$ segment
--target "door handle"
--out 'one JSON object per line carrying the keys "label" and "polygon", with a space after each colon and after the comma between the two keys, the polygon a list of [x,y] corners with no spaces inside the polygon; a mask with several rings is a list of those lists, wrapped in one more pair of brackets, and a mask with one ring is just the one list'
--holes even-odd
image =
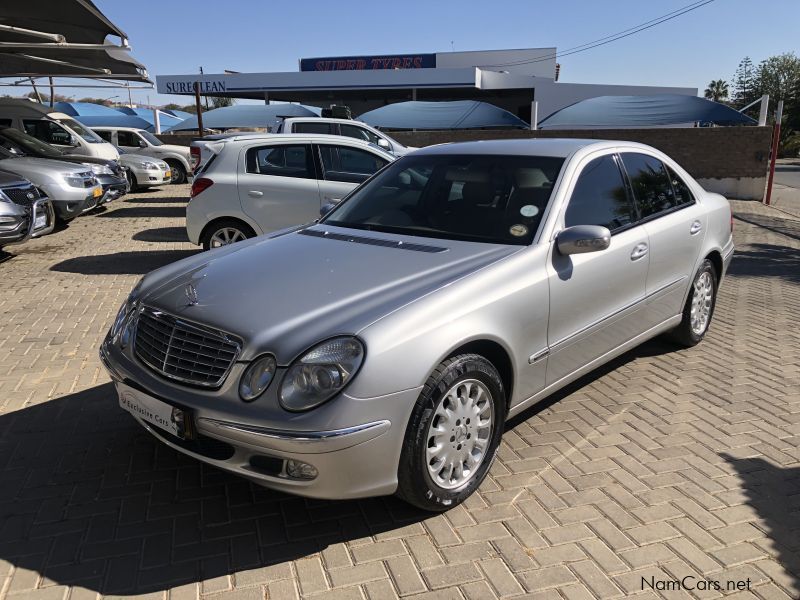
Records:
{"label": "door handle", "polygon": [[702,228],[702,224],[699,220],[695,220],[691,225],[690,230],[690,235],[694,235],[700,232]]}
{"label": "door handle", "polygon": [[248,195],[255,198],[257,197],[261,197],[263,196],[263,192],[255,190],[250,190],[252,191],[248,191]]}
{"label": "door handle", "polygon": [[635,261],[647,255],[648,251],[648,245],[645,243],[638,243],[633,249],[631,256],[631,260]]}

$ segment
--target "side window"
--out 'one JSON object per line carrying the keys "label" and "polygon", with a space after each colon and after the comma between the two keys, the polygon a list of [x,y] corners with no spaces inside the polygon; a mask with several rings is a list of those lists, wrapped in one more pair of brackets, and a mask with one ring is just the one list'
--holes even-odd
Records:
{"label": "side window", "polygon": [[692,204],[695,202],[694,197],[689,188],[685,183],[671,168],[667,166],[667,171],[670,177],[677,205],[682,206]]}
{"label": "side window", "polygon": [[643,219],[671,209],[678,205],[672,186],[670,177],[663,163],[654,157],[637,153],[622,153],[622,159],[629,178],[636,202]]}
{"label": "side window", "polygon": [[111,143],[113,143],[112,136],[112,132],[110,131],[99,130],[95,130],[95,134],[96,133],[105,141]]}
{"label": "side window", "polygon": [[346,146],[326,145],[319,145],[325,180],[360,183],[385,166],[389,162],[371,152]]}
{"label": "side window", "polygon": [[117,133],[118,139],[118,145],[124,147],[130,147],[139,148],[139,137],[134,133],[130,131],[119,130]]}
{"label": "side window", "polygon": [[367,129],[358,126],[347,124],[341,124],[340,127],[341,131],[341,135],[377,144],[379,137]]}
{"label": "side window", "polygon": [[43,141],[50,144],[63,145],[70,145],[71,139],[71,135],[62,127],[57,123],[47,120],[32,119],[30,120],[24,120],[23,123],[26,133]]}
{"label": "side window", "polygon": [[579,176],[568,204],[565,216],[565,226],[586,225],[597,225],[606,227],[613,232],[636,221],[635,209],[628,195],[621,171],[612,155],[606,155],[593,160],[584,167]]}
{"label": "side window", "polygon": [[294,133],[323,134],[336,134],[335,128],[335,124],[324,122],[301,122],[292,124],[292,129]]}
{"label": "side window", "polygon": [[246,154],[247,172],[265,175],[315,179],[313,164],[311,157],[310,146],[301,144],[293,145],[265,146],[248,149]]}

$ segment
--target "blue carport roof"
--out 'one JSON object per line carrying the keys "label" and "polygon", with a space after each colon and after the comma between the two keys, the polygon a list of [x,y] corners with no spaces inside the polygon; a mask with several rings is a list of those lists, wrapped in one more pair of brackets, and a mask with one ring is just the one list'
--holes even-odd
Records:
{"label": "blue carport roof", "polygon": [[122,127],[142,129],[153,132],[154,127],[151,123],[139,117],[117,113],[116,115],[79,115],[74,118],[90,128],[95,127]]}
{"label": "blue carport roof", "polygon": [[74,117],[83,116],[98,116],[107,115],[112,116],[120,114],[115,108],[99,104],[84,102],[56,102],[53,107],[60,112]]}
{"label": "blue carport roof", "polygon": [[[144,108],[140,108],[120,107],[115,110],[127,115],[138,117],[148,122],[153,128],[155,124],[154,109]],[[159,118],[162,131],[176,125],[182,121],[183,119],[169,114],[164,111],[159,110]]]}
{"label": "blue carport roof", "polygon": [[372,126],[388,129],[409,129],[432,130],[492,128],[528,128],[529,124],[511,113],[489,103],[469,100],[436,102],[422,101],[411,101],[394,103],[364,113],[357,118]]}
{"label": "blue carport roof", "polygon": [[639,96],[601,96],[580,101],[553,113],[538,123],[541,129],[640,127],[647,127],[684,124],[698,122],[721,125],[756,124],[753,119],[723,104],[694,96],[675,94],[659,94]]}
{"label": "blue carport roof", "polygon": [[[210,110],[202,115],[204,128],[213,129],[256,128],[265,128],[274,125],[277,118],[281,116],[318,116],[311,108],[301,105],[285,103],[287,104],[253,105],[237,105]],[[169,131],[192,130],[198,130],[197,116],[193,116],[170,128]]]}

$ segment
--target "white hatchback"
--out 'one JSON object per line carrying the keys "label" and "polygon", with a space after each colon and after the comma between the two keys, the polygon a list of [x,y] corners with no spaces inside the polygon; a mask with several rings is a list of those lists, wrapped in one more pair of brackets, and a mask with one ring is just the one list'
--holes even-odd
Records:
{"label": "white hatchback", "polygon": [[208,145],[214,155],[195,177],[187,210],[186,224],[189,241],[209,249],[226,245],[265,233],[308,222],[317,218],[328,206],[332,207],[355,187],[394,160],[394,156],[376,145],[363,141],[331,135],[276,134],[257,137],[233,137]]}

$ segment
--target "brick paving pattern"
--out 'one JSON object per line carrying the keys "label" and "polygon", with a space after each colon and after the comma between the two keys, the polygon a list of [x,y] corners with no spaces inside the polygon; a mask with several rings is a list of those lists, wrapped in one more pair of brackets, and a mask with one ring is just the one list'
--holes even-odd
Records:
{"label": "brick paving pattern", "polygon": [[[496,463],[477,494],[445,515],[424,515],[392,498],[334,502],[304,500],[262,489],[181,455],[156,442],[117,407],[114,391],[98,360],[97,349],[117,309],[140,274],[197,251],[184,240],[183,217],[187,186],[128,196],[101,213],[80,218],[64,231],[9,250],[14,255],[0,255],[0,597],[68,600],[137,595],[165,599],[425,599],[529,598],[538,600],[629,597],[773,599],[800,598],[800,220],[754,203],[735,202],[737,255],[721,293],[711,333],[699,347],[679,351],[657,340],[625,355],[510,423]],[[649,588],[687,577],[694,591]]]}

